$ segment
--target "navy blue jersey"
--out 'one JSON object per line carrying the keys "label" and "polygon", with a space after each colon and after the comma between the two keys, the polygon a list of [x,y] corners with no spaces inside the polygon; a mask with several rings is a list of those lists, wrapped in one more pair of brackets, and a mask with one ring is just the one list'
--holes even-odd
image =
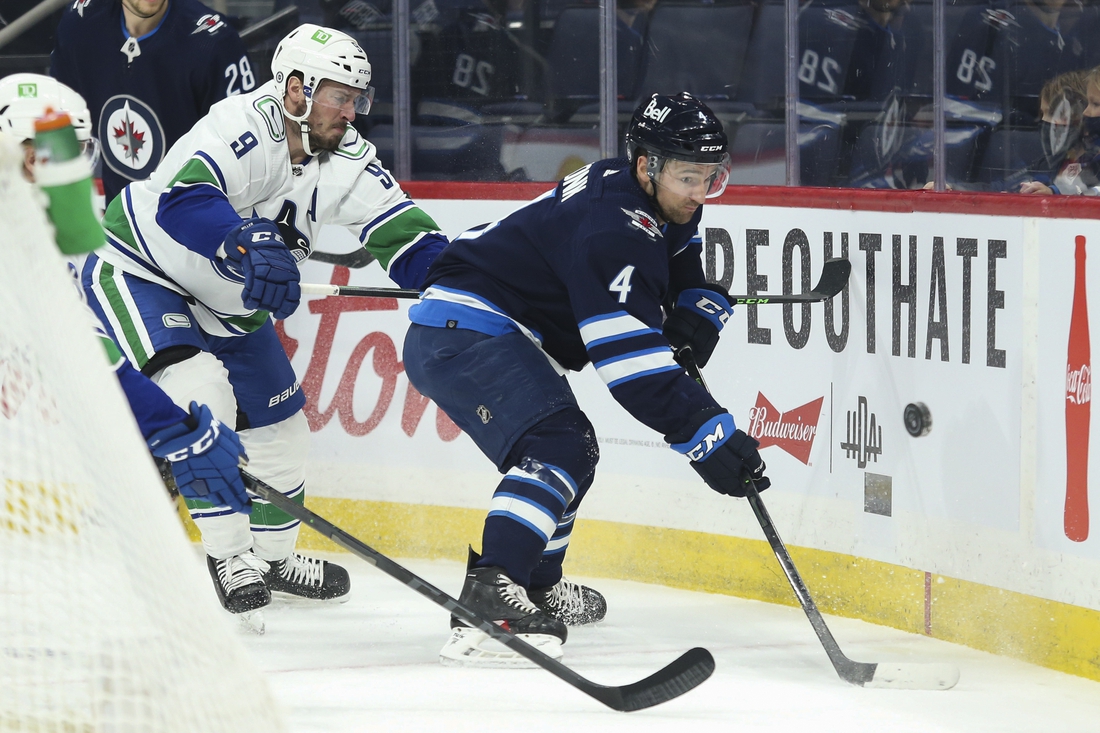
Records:
{"label": "navy blue jersey", "polygon": [[1028,121],[1039,113],[1037,98],[1045,82],[1067,71],[1087,69],[1098,62],[1095,38],[1091,37],[1091,14],[1087,22],[1075,23],[1065,30],[1047,26],[1024,2],[999,2],[987,7],[976,7],[962,20],[947,57],[947,94],[967,99],[1007,103],[1008,107],[1021,105],[1020,97],[1029,97],[1033,100],[1025,110]]}
{"label": "navy blue jersey", "polygon": [[212,10],[196,0],[170,0],[168,11],[156,29],[136,41],[136,52],[123,22],[119,0],[79,0],[66,11],[58,28],[50,74],[80,93],[88,104],[95,132],[103,149],[103,185],[108,202],[130,181],[147,179],[170,146],[208,112],[211,105],[229,95],[250,91],[257,83],[239,35]]}
{"label": "navy blue jersey", "polygon": [[697,236],[701,208],[688,224],[658,226],[653,204],[632,175],[626,159],[599,161],[566,177],[556,188],[501,220],[460,234],[435,260],[426,279],[423,301],[410,310],[411,321],[427,326],[467,329],[495,335],[519,331],[541,346],[544,352],[566,370],[579,370],[591,361],[614,396],[636,419],[665,435],[682,429],[699,410],[717,406],[712,397],[674,362],[671,348],[662,333],[663,305],[687,288],[706,287],[700,260],[701,244]]}

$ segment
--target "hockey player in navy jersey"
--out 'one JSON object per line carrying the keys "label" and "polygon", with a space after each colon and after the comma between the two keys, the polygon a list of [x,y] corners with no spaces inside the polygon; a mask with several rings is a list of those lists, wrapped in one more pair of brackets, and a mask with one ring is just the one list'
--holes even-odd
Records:
{"label": "hockey player in navy jersey", "polygon": [[[209,405],[217,419],[238,429],[256,478],[302,502],[310,432],[302,409],[306,400],[271,322],[291,315],[301,302],[299,262],[309,256],[322,225],[342,226],[352,232],[399,286],[420,288],[430,262],[446,243],[435,222],[412,201],[378,161],[376,148],[349,124],[371,108],[371,65],[361,47],[347,34],[306,23],[281,40],[272,59],[273,79],[253,92],[224,99],[174,145],[150,179],[130,184],[107,208],[104,220],[110,245],[88,257],[81,274],[86,292],[124,354],[181,405],[197,400]],[[347,572],[338,565],[294,553],[299,521],[256,499],[250,518],[213,502],[188,502],[208,556],[208,567],[222,603],[232,613],[250,613],[270,603],[271,591],[319,600],[343,599],[350,586]]]}
{"label": "hockey player in navy jersey", "polygon": [[[197,499],[214,499],[240,512],[250,512],[250,502],[237,467],[240,460],[246,456],[236,433],[213,418],[208,407],[192,403],[188,412],[181,409],[155,383],[135,369],[106,334],[101,324],[86,307],[91,327],[99,336],[140,431],[157,457],[169,463],[177,489],[186,497]],[[53,78],[25,72],[0,79],[0,132],[21,143],[24,151],[23,176],[33,183],[35,179],[34,122],[51,110],[68,113],[91,165],[98,152],[86,103],[77,93]]]}
{"label": "hockey player in navy jersey", "polygon": [[93,127],[103,149],[103,190],[108,203],[128,183],[150,176],[170,147],[209,111],[211,105],[227,96],[249,92],[257,83],[242,41],[223,17],[197,0],[75,0],[66,11],[58,27],[50,74],[77,91],[87,100],[93,115]]}
{"label": "hockey player in navy jersey", "polygon": [[[592,483],[598,458],[597,437],[563,376],[591,362],[617,401],[639,421],[662,434],[675,450],[686,455],[710,487],[721,493],[743,497],[748,480],[761,490],[770,486],[755,440],[736,427],[732,416],[676,363],[673,350],[690,346],[698,364],[706,364],[732,311],[726,291],[704,280],[697,231],[705,199],[722,194],[729,176],[728,141],[720,122],[706,105],[684,92],[675,96],[652,95],[636,109],[626,137],[628,158],[599,161],[570,174],[558,186],[504,219],[459,235],[433,263],[404,344],[404,368],[414,386],[444,409],[503,473],[484,525],[481,556],[472,552],[461,600],[486,618],[503,623],[553,656],[560,656],[568,625],[599,621],[607,610],[601,593],[562,578],[562,564],[579,504]],[[451,637],[440,654],[444,663],[511,664],[519,659],[454,618]]]}

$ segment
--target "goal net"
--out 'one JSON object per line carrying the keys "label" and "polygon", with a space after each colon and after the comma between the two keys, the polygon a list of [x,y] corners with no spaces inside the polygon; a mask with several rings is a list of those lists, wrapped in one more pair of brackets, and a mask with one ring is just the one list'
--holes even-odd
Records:
{"label": "goal net", "polygon": [[0,198],[6,218],[0,236],[0,730],[45,733],[275,732],[285,730],[280,710],[237,635],[232,619],[220,607],[202,561],[187,539],[92,327],[66,264],[53,243],[42,194],[21,178],[21,151],[0,135]]}

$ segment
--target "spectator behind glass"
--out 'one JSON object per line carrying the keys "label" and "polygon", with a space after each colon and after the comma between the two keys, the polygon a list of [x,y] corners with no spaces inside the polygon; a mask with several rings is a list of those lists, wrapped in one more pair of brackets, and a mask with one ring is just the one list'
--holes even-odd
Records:
{"label": "spectator behind glass", "polygon": [[108,203],[131,181],[143,180],[151,174],[169,147],[209,111],[211,105],[223,98],[253,89],[257,83],[242,41],[221,15],[196,0],[96,0],[73,3],[65,12],[58,27],[50,74],[83,96],[92,115],[93,130],[102,148],[104,194]]}
{"label": "spectator behind glass", "polygon": [[1097,176],[1097,138],[1088,134],[1091,120],[1100,120],[1100,73],[1095,69],[1085,74],[1072,72],[1056,77],[1045,84],[1040,95],[1041,122],[1040,133],[1045,165],[1049,173],[1020,185],[1020,193],[1046,195],[1098,195],[1100,180]]}

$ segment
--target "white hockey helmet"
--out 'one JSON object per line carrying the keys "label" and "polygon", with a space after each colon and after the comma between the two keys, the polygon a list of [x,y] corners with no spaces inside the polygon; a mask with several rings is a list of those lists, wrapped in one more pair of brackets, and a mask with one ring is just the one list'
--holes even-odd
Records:
{"label": "white hockey helmet", "polygon": [[48,76],[30,73],[11,74],[0,80],[0,129],[12,134],[15,139],[22,141],[35,138],[35,120],[45,115],[47,107],[68,113],[73,123],[78,139],[85,141],[91,137],[91,116],[83,97],[66,85]]}
{"label": "white hockey helmet", "polygon": [[356,40],[346,33],[312,24],[302,24],[281,40],[274,53],[271,66],[273,76],[280,91],[285,92],[287,80],[294,71],[301,74],[307,100],[311,98],[323,80],[329,80],[348,85],[366,92],[370,90],[371,67],[366,54]]}
{"label": "white hockey helmet", "polygon": [[303,142],[306,152],[312,155],[308,139],[309,126],[306,121],[312,108],[314,95],[324,79],[348,85],[363,92],[356,101],[355,113],[366,115],[373,101],[374,89],[370,86],[371,66],[365,52],[354,38],[340,31],[307,23],[299,26],[281,40],[274,53],[271,65],[273,77],[279,91],[285,96],[288,80],[294,72],[301,74],[306,104],[304,113],[296,116],[284,108],[285,115],[301,125]]}

